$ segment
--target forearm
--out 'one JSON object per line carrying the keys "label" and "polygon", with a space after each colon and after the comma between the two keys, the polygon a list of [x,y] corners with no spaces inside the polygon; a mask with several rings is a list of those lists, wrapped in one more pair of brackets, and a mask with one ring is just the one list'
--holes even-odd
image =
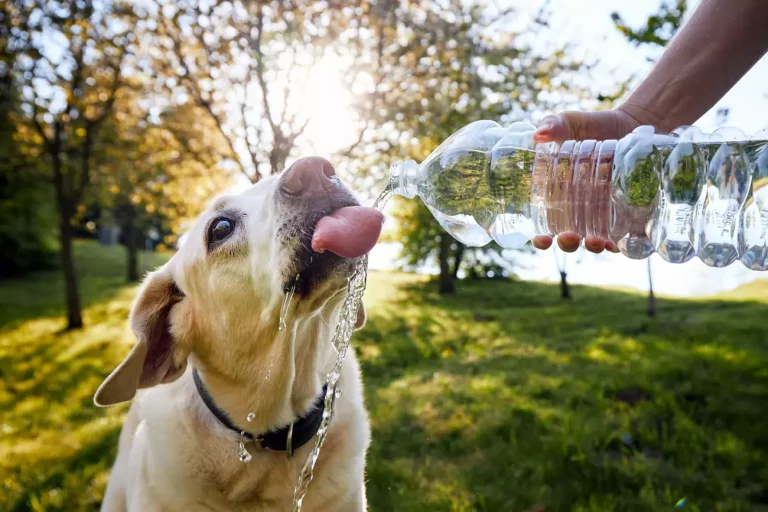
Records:
{"label": "forearm", "polygon": [[650,121],[662,130],[669,131],[679,126],[693,123],[716,103],[768,50],[768,0],[702,0],[700,5],[672,41],[653,70],[620,108],[634,118]]}

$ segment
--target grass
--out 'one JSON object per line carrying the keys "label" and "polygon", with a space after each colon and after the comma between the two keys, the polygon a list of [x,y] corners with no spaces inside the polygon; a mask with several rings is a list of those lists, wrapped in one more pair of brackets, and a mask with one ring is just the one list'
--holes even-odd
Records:
{"label": "grass", "polygon": [[[66,333],[63,312],[63,280],[59,272],[43,272],[17,280],[0,281],[0,510],[14,511],[73,510],[95,510],[100,503],[114,456],[119,432],[126,406],[100,410],[93,405],[92,396],[101,381],[121,359],[135,341],[127,326],[127,316],[136,289],[125,282],[125,253],[120,247],[104,248],[92,242],[77,243],[75,249],[81,280],[85,329]],[[161,264],[168,256],[154,254],[151,263],[154,267]]]}
{"label": "grass", "polygon": [[[439,297],[435,285],[421,277],[398,274],[372,273],[366,299],[370,323],[352,339],[362,363],[373,433],[367,473],[369,505],[372,511],[636,511],[680,509],[695,511],[768,511],[768,339],[768,288],[763,282],[708,300],[660,300],[658,320],[645,317],[645,297],[631,293],[575,286],[573,302],[560,301],[557,285],[505,281],[460,283],[456,297]],[[92,392],[133,342],[125,321],[134,288],[123,286],[122,251],[78,244],[87,308],[83,333],[59,333],[64,323],[59,307],[60,283],[54,273],[0,284],[0,506],[4,510],[91,510],[98,506],[114,455],[124,406],[100,411],[91,405]]]}

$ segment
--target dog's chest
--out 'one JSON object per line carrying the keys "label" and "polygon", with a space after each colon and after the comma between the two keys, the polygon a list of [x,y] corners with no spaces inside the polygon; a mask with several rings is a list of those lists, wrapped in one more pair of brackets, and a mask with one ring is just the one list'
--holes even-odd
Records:
{"label": "dog's chest", "polygon": [[237,464],[227,464],[225,468],[220,468],[209,475],[209,480],[226,502],[231,505],[242,505],[249,510],[270,510],[275,509],[284,510],[290,503],[290,498],[293,494],[293,486],[297,480],[300,469],[295,459],[289,461],[286,455],[281,453],[262,453],[253,453],[253,459],[247,464],[241,462],[232,454]]}

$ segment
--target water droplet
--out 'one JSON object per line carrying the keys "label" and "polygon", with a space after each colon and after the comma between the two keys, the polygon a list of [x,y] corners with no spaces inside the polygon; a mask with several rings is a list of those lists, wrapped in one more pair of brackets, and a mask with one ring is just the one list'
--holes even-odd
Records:
{"label": "water droplet", "polygon": [[240,461],[244,463],[248,463],[251,461],[252,457],[250,453],[243,447],[241,447],[238,451],[238,456]]}
{"label": "water droplet", "polygon": [[244,438],[244,432],[240,432],[240,438],[238,444],[238,448],[237,452],[238,458],[241,462],[245,463],[249,463],[252,458],[251,454],[246,450],[245,445],[243,440]]}
{"label": "water droplet", "polygon": [[252,422],[255,418],[255,413],[252,412],[248,414],[246,419],[247,421],[248,422]]}
{"label": "water droplet", "polygon": [[343,392],[342,389],[338,388],[335,391],[334,395],[336,399],[338,399],[342,396]]}

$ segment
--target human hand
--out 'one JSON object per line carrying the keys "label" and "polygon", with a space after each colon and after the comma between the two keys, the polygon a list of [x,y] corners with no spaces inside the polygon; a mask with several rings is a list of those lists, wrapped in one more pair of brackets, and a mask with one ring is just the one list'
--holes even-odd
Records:
{"label": "human hand", "polygon": [[[597,140],[620,139],[645,122],[631,115],[624,110],[620,108],[608,111],[592,112],[567,111],[554,116],[547,116],[542,120],[534,134],[534,142],[541,143],[556,141],[593,139]],[[585,240],[585,248],[594,253],[600,253],[604,250],[619,252],[616,244],[612,241],[589,235]],[[565,252],[575,252],[581,244],[581,238],[577,233],[571,232],[557,234],[558,246]],[[552,245],[553,237],[548,235],[538,235],[533,238],[532,245],[538,249],[547,249]]]}

